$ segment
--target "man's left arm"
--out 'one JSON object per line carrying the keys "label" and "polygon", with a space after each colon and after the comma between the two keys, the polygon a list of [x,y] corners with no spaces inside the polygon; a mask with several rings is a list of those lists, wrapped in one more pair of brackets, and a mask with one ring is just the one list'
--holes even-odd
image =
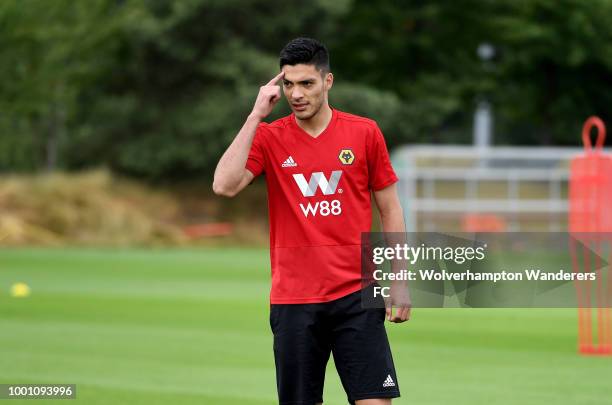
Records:
{"label": "man's left arm", "polygon": [[[396,184],[395,183],[380,190],[373,192],[375,201],[380,214],[383,232],[388,233],[397,233],[402,234],[400,239],[405,241],[405,234],[406,230],[402,208],[399,201]],[[393,281],[391,284],[391,291],[390,298],[386,303],[386,313],[388,321],[400,323],[410,319],[411,303],[407,282],[403,281]],[[397,266],[402,262],[396,259],[392,264],[392,271],[398,271]],[[397,312],[393,314],[393,307],[397,308]]]}

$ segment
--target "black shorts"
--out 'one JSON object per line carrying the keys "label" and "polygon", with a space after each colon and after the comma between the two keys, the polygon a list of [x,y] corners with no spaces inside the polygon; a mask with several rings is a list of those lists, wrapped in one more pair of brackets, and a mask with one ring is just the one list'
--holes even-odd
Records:
{"label": "black shorts", "polygon": [[312,405],[323,401],[323,390],[326,367],[330,354],[333,353],[335,364],[349,402],[354,405],[356,400],[378,398],[394,398],[400,396],[398,381],[384,324],[385,316],[385,308],[361,308],[361,290],[330,302],[310,304],[272,304],[270,312],[270,324],[274,337],[274,350],[278,396],[280,405]]}

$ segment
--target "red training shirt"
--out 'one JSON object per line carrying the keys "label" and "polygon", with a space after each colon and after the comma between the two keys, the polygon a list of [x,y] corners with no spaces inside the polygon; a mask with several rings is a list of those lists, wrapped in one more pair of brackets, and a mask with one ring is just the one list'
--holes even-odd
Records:
{"label": "red training shirt", "polygon": [[270,227],[270,251],[272,278],[270,300],[271,304],[314,303],[331,301],[361,289],[361,262],[360,253],[361,233],[371,230],[371,190],[378,191],[399,180],[392,168],[383,136],[375,121],[332,109],[332,118],[327,127],[316,139],[299,127],[293,114],[270,123],[262,123],[258,126],[245,168],[256,176],[266,173]]}

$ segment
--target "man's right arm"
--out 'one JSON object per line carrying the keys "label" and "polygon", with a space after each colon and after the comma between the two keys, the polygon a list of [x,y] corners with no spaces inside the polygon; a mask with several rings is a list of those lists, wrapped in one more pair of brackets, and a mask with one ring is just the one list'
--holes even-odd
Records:
{"label": "man's right arm", "polygon": [[281,72],[264,86],[261,87],[252,112],[248,117],[245,123],[235,138],[221,158],[214,173],[213,190],[215,194],[229,197],[233,197],[251,182],[254,176],[250,171],[245,168],[249,153],[258,125],[272,110],[274,106],[280,99],[280,86],[276,86],[276,82],[283,77],[284,73]]}
{"label": "man's right arm", "polygon": [[251,146],[257,127],[261,120],[250,114],[245,123],[233,141],[220,159],[215,171],[213,185],[213,190],[215,194],[229,197],[233,197],[251,182],[254,176],[250,171],[245,168],[246,163]]}

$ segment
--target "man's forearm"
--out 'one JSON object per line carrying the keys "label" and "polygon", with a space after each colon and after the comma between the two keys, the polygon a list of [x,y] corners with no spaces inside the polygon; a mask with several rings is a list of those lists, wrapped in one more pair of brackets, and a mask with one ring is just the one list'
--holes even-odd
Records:
{"label": "man's forearm", "polygon": [[[385,232],[385,237],[387,246],[403,245],[407,243],[406,236],[406,231],[402,208],[400,206],[381,212],[381,220],[383,232]],[[407,268],[407,261],[397,258],[391,261],[391,271],[396,272],[396,273]],[[397,281],[392,284],[406,284],[406,281]]]}
{"label": "man's forearm", "polygon": [[[390,295],[386,301],[386,314],[389,321],[394,322],[404,322],[410,318],[410,312],[412,305],[407,280],[393,280],[390,284]],[[387,246],[403,245],[407,243],[403,213],[402,207],[398,203],[386,206],[381,212],[381,220]],[[403,270],[407,269],[407,261],[402,258],[396,258],[390,262],[392,272],[398,274]],[[397,313],[393,314],[393,307],[397,308]]]}
{"label": "man's forearm", "polygon": [[400,206],[396,208],[391,209],[381,212],[381,220],[383,232],[406,232],[404,219],[403,215],[403,211]]}
{"label": "man's forearm", "polygon": [[261,119],[253,115],[249,115],[243,126],[221,158],[217,166],[214,174],[213,189],[217,194],[223,194],[236,188],[242,179],[252,142]]}

